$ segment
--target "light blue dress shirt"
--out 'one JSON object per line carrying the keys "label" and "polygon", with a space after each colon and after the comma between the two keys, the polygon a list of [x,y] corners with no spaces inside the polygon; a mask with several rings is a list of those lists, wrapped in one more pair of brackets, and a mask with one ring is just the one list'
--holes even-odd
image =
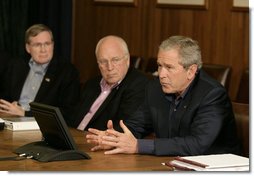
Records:
{"label": "light blue dress shirt", "polygon": [[21,106],[25,111],[29,111],[30,110],[30,106],[29,103],[33,101],[34,101],[36,95],[40,87],[42,81],[47,69],[47,67],[49,63],[43,64],[38,64],[32,59],[30,59],[29,63],[30,69],[23,87],[22,90],[19,101],[19,103]]}

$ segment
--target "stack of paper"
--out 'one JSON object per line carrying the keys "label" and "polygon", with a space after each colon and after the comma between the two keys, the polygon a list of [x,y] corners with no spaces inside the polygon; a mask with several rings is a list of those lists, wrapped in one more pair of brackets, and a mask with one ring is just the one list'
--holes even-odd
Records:
{"label": "stack of paper", "polygon": [[166,163],[164,164],[168,166],[169,166],[175,170],[179,170],[200,171],[249,171],[249,158],[244,157],[232,154],[218,154],[214,155],[203,155],[195,156],[177,157],[173,160]]}
{"label": "stack of paper", "polygon": [[5,122],[5,128],[9,130],[17,131],[22,130],[36,130],[40,129],[35,119],[36,118],[30,117],[9,117],[7,118],[3,118],[3,119]]}

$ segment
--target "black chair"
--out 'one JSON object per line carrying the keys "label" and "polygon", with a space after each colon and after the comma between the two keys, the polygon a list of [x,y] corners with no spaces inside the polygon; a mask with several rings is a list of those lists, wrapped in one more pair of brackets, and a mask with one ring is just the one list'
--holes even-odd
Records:
{"label": "black chair", "polygon": [[204,69],[206,73],[218,81],[228,90],[229,88],[230,79],[231,75],[231,67],[229,66],[214,64],[203,64],[202,69],[203,67],[203,71]]}
{"label": "black chair", "polygon": [[249,69],[247,69],[242,73],[240,83],[238,89],[237,96],[235,101],[239,103],[242,103],[249,104]]}
{"label": "black chair", "polygon": [[144,66],[143,70],[145,74],[146,74],[149,79],[153,79],[158,76],[158,70],[157,59],[152,57],[146,60],[145,68]]}
{"label": "black chair", "polygon": [[130,65],[137,69],[141,69],[142,65],[142,59],[143,61],[142,57],[132,55],[131,57],[130,55]]}
{"label": "black chair", "polygon": [[232,102],[235,118],[236,122],[237,130],[238,137],[240,141],[243,153],[243,156],[248,157],[249,157],[249,120],[249,106],[250,105],[241,103],[233,102]]}
{"label": "black chair", "polygon": [[151,73],[152,74],[158,70],[157,59],[152,57],[147,60],[146,65],[144,71],[147,73]]}

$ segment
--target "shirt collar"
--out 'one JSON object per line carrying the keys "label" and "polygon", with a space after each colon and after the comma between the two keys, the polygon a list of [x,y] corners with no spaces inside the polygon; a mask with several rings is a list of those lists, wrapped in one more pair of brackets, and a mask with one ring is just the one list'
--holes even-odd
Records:
{"label": "shirt collar", "polygon": [[47,68],[49,64],[49,63],[42,64],[38,64],[31,58],[29,62],[29,64],[30,68],[36,72],[39,72],[46,73]]}
{"label": "shirt collar", "polygon": [[111,90],[116,87],[121,83],[121,80],[116,83],[112,85],[107,84],[106,80],[103,78],[102,78],[100,82],[101,91],[106,91]]}
{"label": "shirt collar", "polygon": [[[189,85],[177,98],[179,100],[184,98],[188,92],[190,88],[193,83],[193,80]],[[170,101],[172,101],[176,99],[176,95],[173,93],[169,93],[171,94],[166,94],[166,98]]]}

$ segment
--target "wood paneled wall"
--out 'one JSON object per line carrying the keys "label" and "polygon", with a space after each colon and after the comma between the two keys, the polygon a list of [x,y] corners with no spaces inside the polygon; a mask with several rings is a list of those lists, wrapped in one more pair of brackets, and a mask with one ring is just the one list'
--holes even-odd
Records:
{"label": "wood paneled wall", "polygon": [[172,35],[186,35],[198,41],[202,50],[203,63],[207,63],[227,65],[232,66],[232,72],[229,90],[229,94],[232,100],[235,99],[241,74],[245,68],[249,68],[249,11],[236,11],[232,10],[232,0],[208,0],[208,9],[204,10],[192,9],[171,8],[165,7],[161,8],[156,5],[156,0],[137,0],[137,6],[121,6],[109,4],[105,5],[95,4],[93,0],[73,0],[73,27],[72,60],[81,73],[81,80],[84,81],[98,74],[98,70],[94,52],[97,41],[103,36],[111,34],[118,35],[125,39],[129,47],[131,55],[139,55],[145,59],[152,57],[156,57],[158,46],[161,41]]}

